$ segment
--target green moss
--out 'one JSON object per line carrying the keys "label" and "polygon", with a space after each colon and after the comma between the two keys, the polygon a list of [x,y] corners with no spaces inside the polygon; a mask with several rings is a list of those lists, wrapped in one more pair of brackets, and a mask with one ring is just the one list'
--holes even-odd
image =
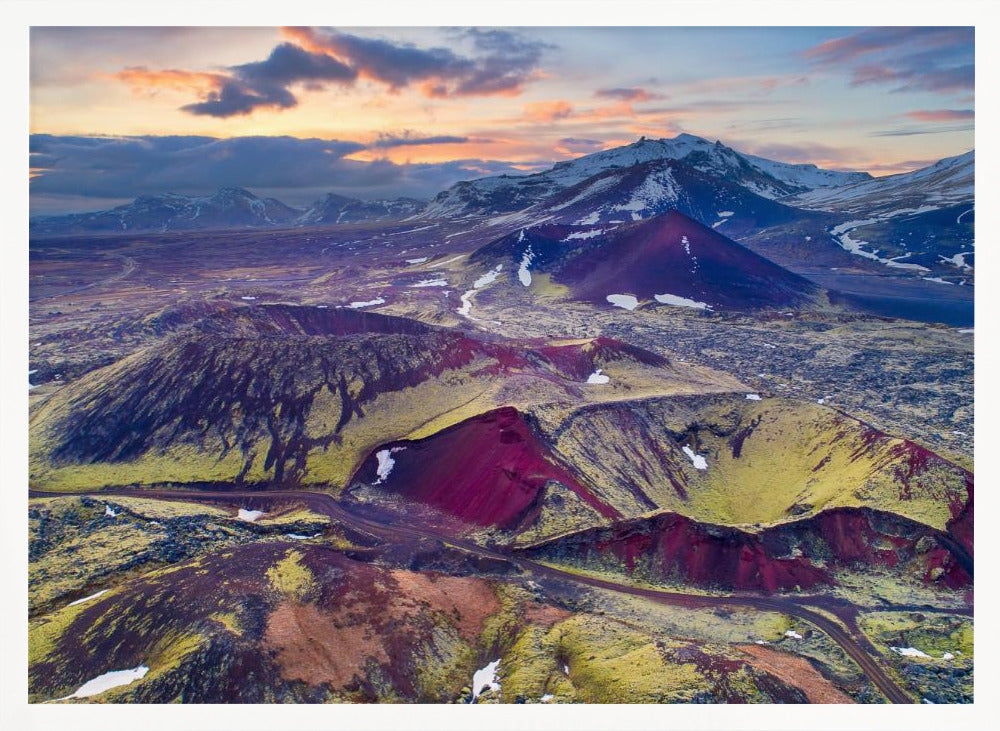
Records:
{"label": "green moss", "polygon": [[29,667],[47,659],[52,653],[56,646],[58,641],[81,612],[88,608],[84,605],[69,606],[39,619],[30,621],[28,633],[29,661]]}
{"label": "green moss", "polygon": [[[813,515],[826,507],[862,506],[888,510],[941,529],[950,518],[951,502],[965,499],[965,475],[946,463],[932,460],[917,476],[905,477],[911,470],[902,440],[888,437],[873,439],[873,432],[861,422],[819,405],[774,397],[747,402],[740,393],[695,400],[667,397],[632,403],[626,421],[617,409],[580,409],[558,426],[557,450],[586,474],[602,496],[627,515],[637,515],[648,509],[631,494],[630,486],[639,486],[658,506],[704,522],[755,528]],[[708,470],[696,470],[680,447],[689,442],[708,461]],[[685,498],[674,485],[683,485]]]}
{"label": "green moss", "polygon": [[213,620],[219,623],[228,631],[238,637],[243,635],[243,630],[240,624],[238,616],[234,613],[224,612],[219,612],[209,616],[209,619]]}
{"label": "green moss", "polygon": [[302,601],[315,589],[315,580],[310,570],[300,562],[303,556],[299,551],[292,549],[286,552],[284,557],[267,571],[267,577],[273,590],[279,594],[297,601]]}
{"label": "green moss", "polygon": [[688,700],[699,690],[707,690],[709,685],[693,662],[679,663],[666,660],[652,639],[613,621],[581,614],[558,625],[560,654],[564,657],[569,668],[569,677],[580,700],[591,703],[680,702]]}
{"label": "green moss", "polygon": [[972,659],[974,655],[974,624],[972,619],[964,616],[934,613],[900,612],[872,612],[861,615],[859,627],[882,651],[888,653],[890,647],[913,647],[938,660],[947,652],[965,659]]}

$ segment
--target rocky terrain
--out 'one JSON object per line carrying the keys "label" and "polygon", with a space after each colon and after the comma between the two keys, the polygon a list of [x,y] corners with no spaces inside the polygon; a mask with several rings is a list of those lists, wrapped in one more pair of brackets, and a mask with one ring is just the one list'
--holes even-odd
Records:
{"label": "rocky terrain", "polygon": [[304,213],[235,189],[201,200],[159,196],[108,212],[35,226],[30,246],[29,691],[33,702],[415,702],[460,703],[677,702],[970,702],[973,698],[974,472],[973,331],[952,321],[971,313],[974,213],[966,189],[972,156],[888,182],[764,160],[686,135],[595,153],[535,175],[488,178],[457,185],[430,201],[359,201],[330,194]]}

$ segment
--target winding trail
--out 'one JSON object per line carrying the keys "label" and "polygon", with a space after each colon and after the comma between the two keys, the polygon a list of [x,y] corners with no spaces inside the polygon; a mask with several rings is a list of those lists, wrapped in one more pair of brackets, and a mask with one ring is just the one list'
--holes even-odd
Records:
{"label": "winding trail", "polygon": [[76,493],[29,491],[29,497],[80,496],[116,496],[179,501],[216,501],[231,502],[249,499],[301,502],[315,512],[383,538],[390,542],[399,542],[401,538],[431,539],[476,555],[510,563],[528,574],[641,597],[666,604],[690,608],[726,606],[746,607],[791,615],[814,626],[825,633],[851,657],[874,684],[892,703],[905,704],[914,703],[914,699],[900,687],[850,633],[830,618],[787,598],[750,595],[696,595],[634,586],[563,570],[440,533],[432,529],[397,523],[387,524],[353,513],[329,493],[295,490],[198,491],[113,488],[99,491]]}

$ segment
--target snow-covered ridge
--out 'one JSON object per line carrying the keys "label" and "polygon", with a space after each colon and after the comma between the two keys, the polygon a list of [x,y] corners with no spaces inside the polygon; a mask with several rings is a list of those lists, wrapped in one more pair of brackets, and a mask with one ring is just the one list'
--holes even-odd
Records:
{"label": "snow-covered ridge", "polygon": [[890,218],[932,210],[971,201],[974,196],[975,150],[960,155],[943,159],[927,167],[915,171],[888,176],[832,189],[819,189],[799,194],[782,202],[803,208],[848,213],[861,213]]}

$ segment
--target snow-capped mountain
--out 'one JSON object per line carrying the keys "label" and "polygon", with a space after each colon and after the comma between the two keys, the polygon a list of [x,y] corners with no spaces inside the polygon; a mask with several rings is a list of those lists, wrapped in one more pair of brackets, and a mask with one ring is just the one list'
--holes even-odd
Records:
{"label": "snow-capped mountain", "polygon": [[822,170],[813,165],[794,165],[743,154],[718,142],[713,143],[694,135],[682,134],[674,138],[655,140],[643,138],[632,144],[599,152],[557,164],[547,171],[525,176],[502,175],[458,183],[434,198],[422,215],[428,217],[491,215],[521,210],[596,175],[614,169],[621,169],[658,160],[678,160],[697,170],[745,188],[763,197],[775,199],[818,188],[856,183],[871,179],[867,173],[845,172]]}
{"label": "snow-capped mountain", "polygon": [[799,194],[785,201],[798,207],[854,214],[887,216],[903,208],[906,214],[918,209],[927,211],[972,202],[974,198],[975,154],[973,150],[961,155],[943,159],[932,165],[915,171],[874,179],[833,189],[819,189]]}
{"label": "snow-capped mountain", "polygon": [[211,196],[189,196],[170,193],[139,196],[132,202],[109,210],[42,218],[31,222],[30,231],[36,235],[51,235],[75,233],[169,231],[202,229],[268,227],[288,224],[301,213],[273,198],[261,198],[242,188],[229,187],[221,189]]}
{"label": "snow-capped mountain", "polygon": [[557,193],[525,210],[494,217],[493,222],[511,224],[561,223],[575,225],[614,224],[648,219],[671,210],[676,210],[706,226],[728,230],[741,230],[773,225],[810,215],[752,192],[743,186],[725,181],[676,160],[655,160],[622,168],[608,169]]}
{"label": "snow-capped mountain", "polygon": [[364,201],[329,193],[314,203],[295,221],[298,226],[399,220],[416,214],[426,205],[426,201],[409,198]]}

